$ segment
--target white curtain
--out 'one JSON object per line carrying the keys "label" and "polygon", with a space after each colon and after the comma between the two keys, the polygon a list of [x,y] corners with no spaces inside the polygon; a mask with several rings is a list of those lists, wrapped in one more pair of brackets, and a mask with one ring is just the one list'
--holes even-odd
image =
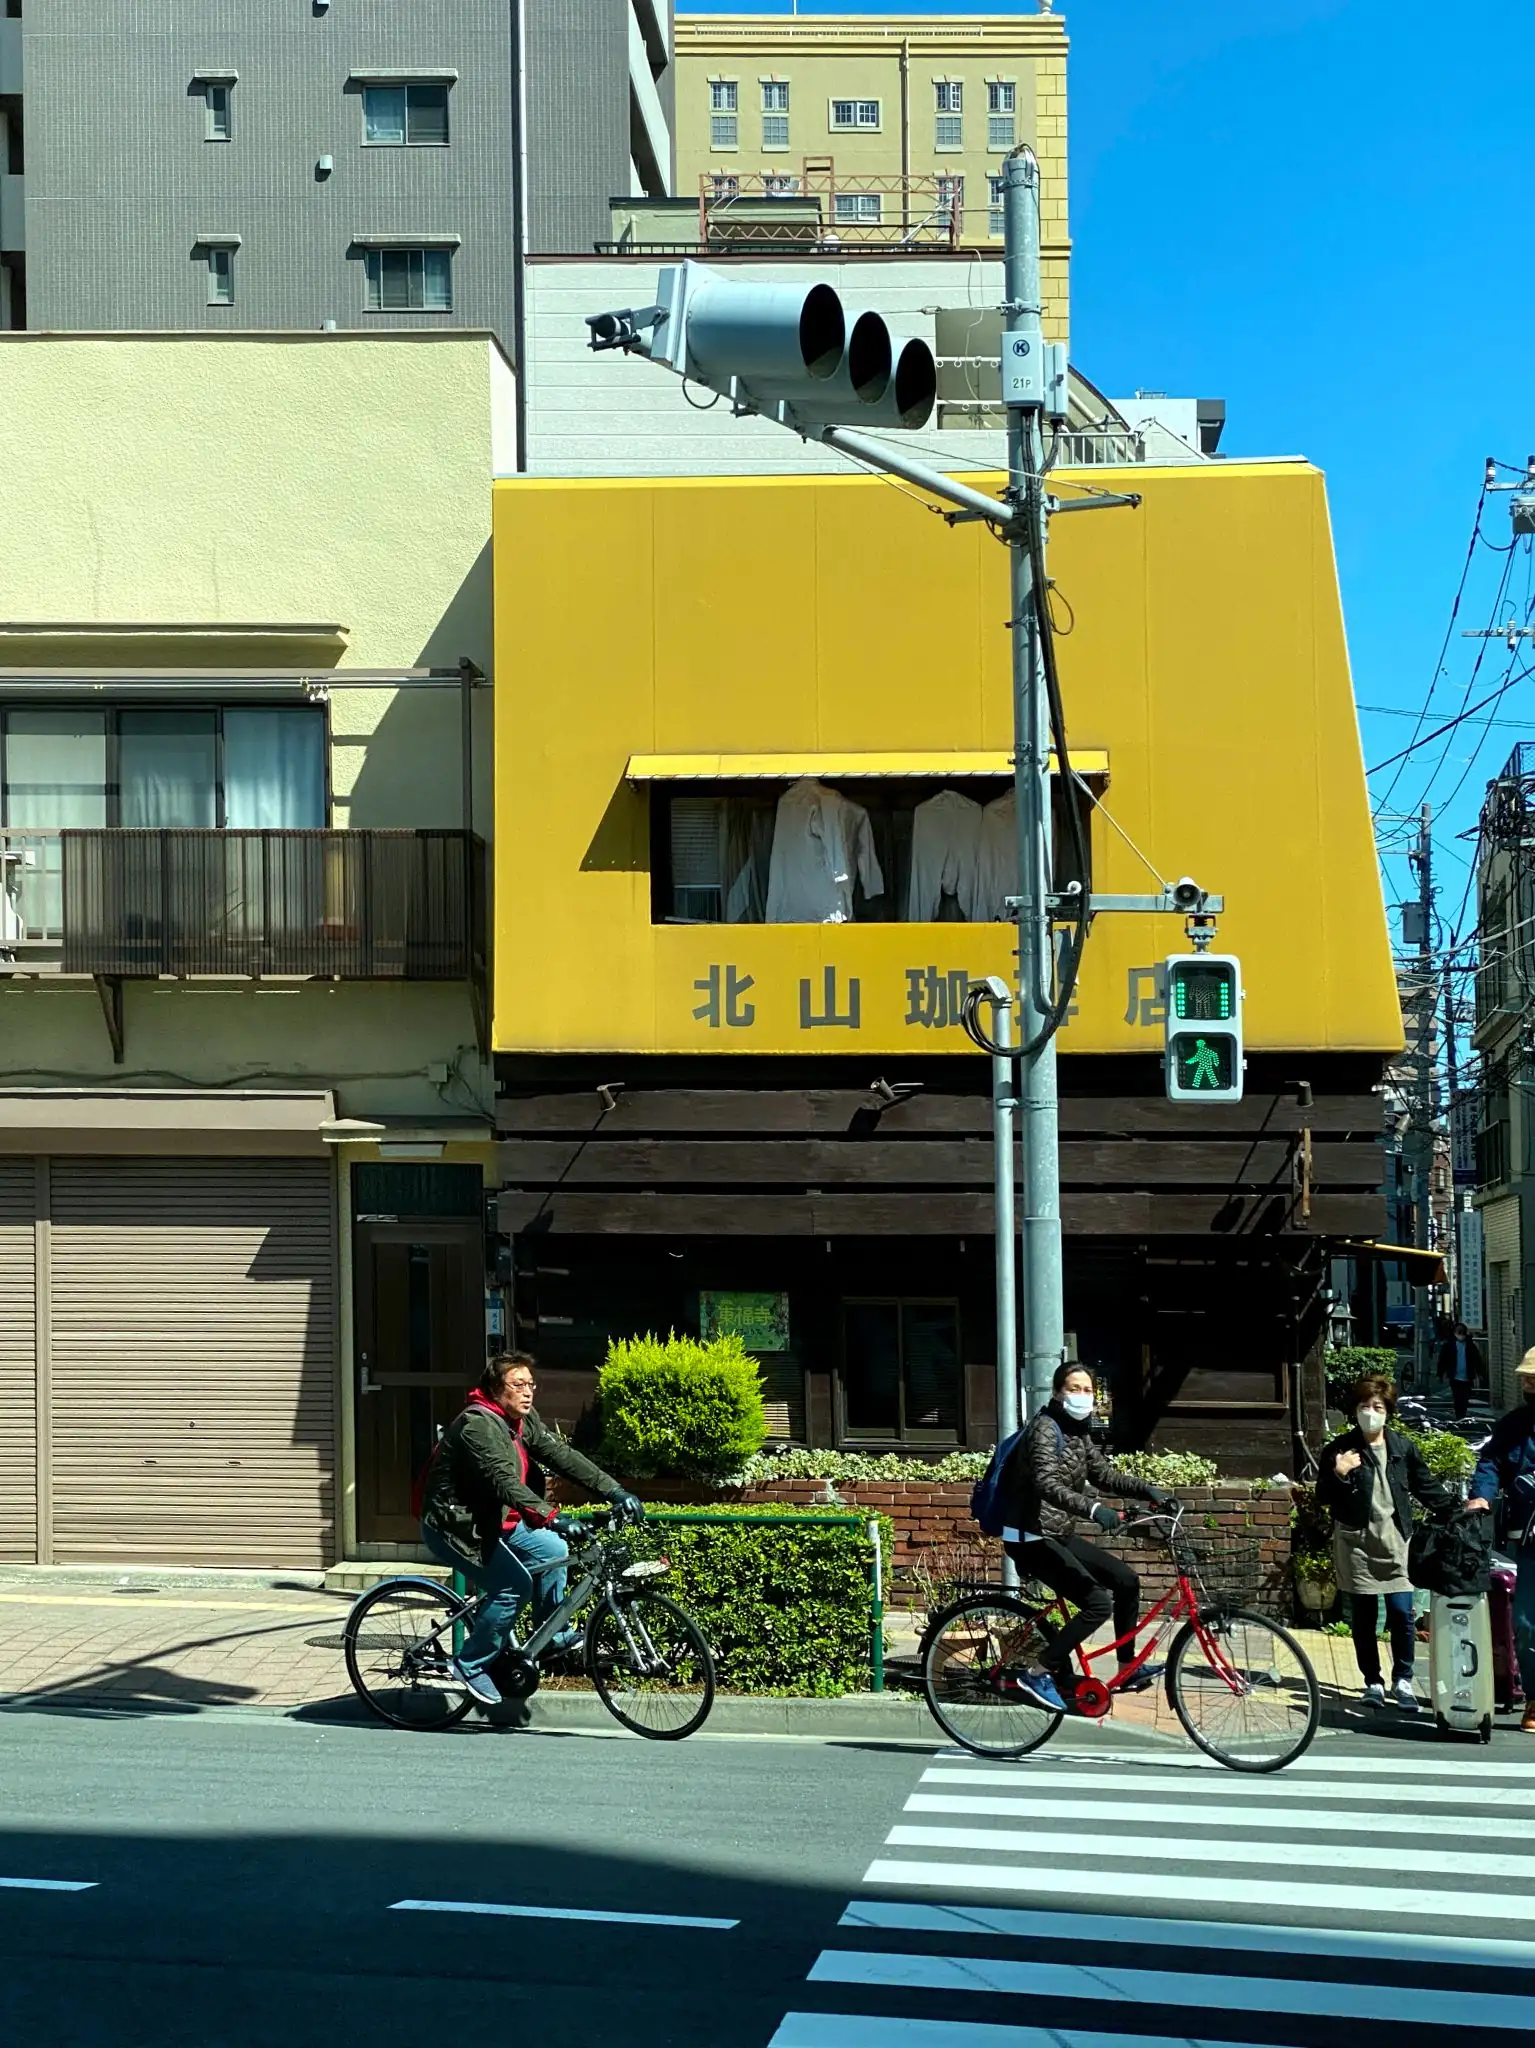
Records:
{"label": "white curtain", "polygon": [[230,829],[260,830],[320,828],[325,825],[324,714],[320,710],[264,708],[224,712],[225,822]]}
{"label": "white curtain", "polygon": [[212,711],[122,711],[119,722],[120,824],[132,828],[210,828],[216,826],[216,722]]}
{"label": "white curtain", "polygon": [[107,745],[105,712],[65,708],[56,710],[13,710],[6,715],[4,815],[10,859],[3,864],[4,901],[0,903],[0,931],[9,937],[56,941],[62,934],[62,844],[56,835],[64,828],[103,828],[107,822]]}

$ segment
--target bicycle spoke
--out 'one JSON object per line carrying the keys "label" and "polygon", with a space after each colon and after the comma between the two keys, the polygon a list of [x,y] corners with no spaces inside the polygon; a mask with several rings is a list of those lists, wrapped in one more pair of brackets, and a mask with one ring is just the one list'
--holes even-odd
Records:
{"label": "bicycle spoke", "polygon": [[419,1729],[446,1727],[462,1719],[473,1702],[451,1678],[448,1667],[458,1603],[448,1591],[419,1582],[385,1582],[361,1598],[349,1617],[344,1638],[347,1666],[353,1685],[373,1712],[398,1726]]}
{"label": "bicycle spoke", "polygon": [[924,1664],[924,1686],[931,1713],[950,1738],[981,1755],[1019,1756],[1039,1746],[1053,1733],[1061,1717],[1024,1699],[1020,1688],[1031,1666],[1038,1663],[1047,1638],[1034,1611],[1010,1600],[975,1597],[935,1617],[929,1628]]}
{"label": "bicycle spoke", "polygon": [[714,1676],[711,1652],[696,1624],[680,1609],[660,1595],[643,1594],[600,1607],[590,1618],[587,1628],[587,1669],[603,1702],[622,1724],[653,1739],[676,1740],[694,1731],[713,1704]]}
{"label": "bicycle spoke", "polygon": [[1310,1743],[1318,1724],[1319,1696],[1314,1674],[1301,1647],[1277,1624],[1253,1613],[1216,1611],[1184,1629],[1173,1648],[1168,1671],[1174,1706],[1189,1736],[1206,1752],[1233,1769],[1272,1771],[1296,1759]]}

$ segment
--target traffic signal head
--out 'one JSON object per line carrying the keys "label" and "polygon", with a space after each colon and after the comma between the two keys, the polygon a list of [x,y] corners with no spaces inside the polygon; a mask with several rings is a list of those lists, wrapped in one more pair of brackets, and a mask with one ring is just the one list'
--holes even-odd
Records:
{"label": "traffic signal head", "polygon": [[1170,956],[1166,964],[1167,1011],[1164,1067],[1167,1097],[1176,1101],[1236,1101],[1242,1098],[1244,1065],[1241,1008],[1243,999],[1238,958],[1205,953]]}
{"label": "traffic signal head", "polygon": [[893,336],[881,314],[871,311],[849,312],[831,285],[740,282],[689,261],[661,271],[657,295],[660,312],[649,348],[651,358],[755,411],[804,429],[835,424],[920,428],[930,417],[936,395],[936,365],[926,342]]}

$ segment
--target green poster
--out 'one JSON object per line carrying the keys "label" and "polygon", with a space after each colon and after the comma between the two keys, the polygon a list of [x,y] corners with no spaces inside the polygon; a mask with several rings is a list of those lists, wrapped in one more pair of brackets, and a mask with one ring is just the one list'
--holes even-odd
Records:
{"label": "green poster", "polygon": [[704,1341],[726,1334],[739,1334],[746,1350],[752,1353],[782,1352],[789,1349],[789,1298],[787,1293],[742,1293],[701,1291],[700,1297],[700,1334]]}

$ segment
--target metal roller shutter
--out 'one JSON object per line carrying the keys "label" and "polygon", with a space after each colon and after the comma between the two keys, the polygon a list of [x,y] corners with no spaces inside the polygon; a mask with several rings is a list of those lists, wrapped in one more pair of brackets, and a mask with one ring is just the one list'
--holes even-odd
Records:
{"label": "metal roller shutter", "polygon": [[52,1445],[54,1553],[59,1563],[99,1560],[276,1567],[324,1564],[334,1557],[335,1379],[333,1197],[328,1163],[284,1160],[55,1159],[52,1164]]}
{"label": "metal roller shutter", "polygon": [[34,1242],[35,1169],[32,1159],[0,1160],[0,1561],[31,1563],[37,1559],[36,1483],[35,1247]]}

